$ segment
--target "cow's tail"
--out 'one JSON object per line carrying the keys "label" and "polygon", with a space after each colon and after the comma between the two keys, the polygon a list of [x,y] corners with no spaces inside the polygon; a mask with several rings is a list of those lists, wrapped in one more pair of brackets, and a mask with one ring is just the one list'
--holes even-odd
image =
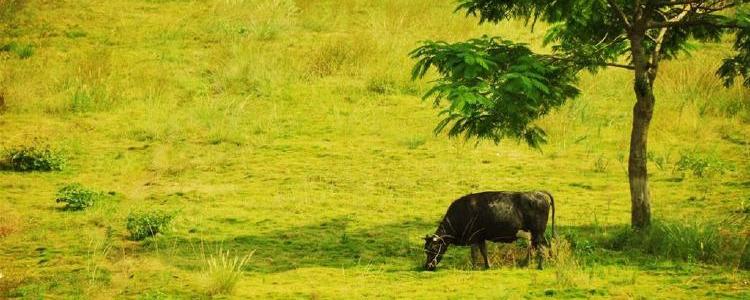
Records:
{"label": "cow's tail", "polygon": [[554,199],[551,193],[544,191],[550,198],[550,202],[552,211],[552,237],[555,238],[556,238],[555,216],[555,208]]}

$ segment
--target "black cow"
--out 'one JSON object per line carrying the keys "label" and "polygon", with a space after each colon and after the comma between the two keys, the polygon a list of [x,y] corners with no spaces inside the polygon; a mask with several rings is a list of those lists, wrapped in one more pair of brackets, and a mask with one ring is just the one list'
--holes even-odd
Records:
{"label": "black cow", "polygon": [[[435,269],[449,245],[472,246],[473,257],[479,249],[484,260],[484,267],[489,269],[489,264],[485,241],[508,243],[516,242],[518,232],[522,230],[531,233],[531,247],[540,250],[542,246],[547,244],[544,234],[546,229],[550,207],[552,208],[552,234],[555,235],[555,213],[554,200],[551,194],[545,191],[518,192],[497,191],[493,192],[483,192],[464,196],[454,201],[449,207],[445,216],[432,236],[426,236],[424,247],[427,257],[424,268],[431,271]],[[541,254],[538,267],[542,268]]]}

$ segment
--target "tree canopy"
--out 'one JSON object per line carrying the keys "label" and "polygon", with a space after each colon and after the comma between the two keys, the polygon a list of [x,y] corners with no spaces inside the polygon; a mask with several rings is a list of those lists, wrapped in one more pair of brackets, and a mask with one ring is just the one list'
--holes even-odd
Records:
{"label": "tree canopy", "polygon": [[537,22],[550,23],[543,42],[553,50],[547,54],[534,53],[527,45],[506,40],[499,37],[482,37],[455,43],[427,41],[410,54],[417,61],[412,74],[414,78],[422,78],[430,68],[435,68],[441,76],[424,98],[435,97],[436,106],[447,100],[448,106],[440,112],[444,119],[436,126],[436,131],[447,130],[450,136],[464,135],[497,142],[507,137],[522,140],[534,148],[546,141],[546,133],[533,122],[580,93],[574,86],[581,70],[594,72],[608,66],[634,70],[631,36],[640,34],[644,37],[641,44],[647,59],[645,67],[652,85],[660,60],[676,58],[679,53],[692,51],[692,42],[717,42],[727,34],[735,34],[735,54],[727,58],[717,72],[729,86],[737,76],[743,76],[743,85],[750,86],[750,17],[750,10],[741,6],[750,0],[723,1],[673,0],[460,0],[456,10],[479,18],[479,22],[499,22],[510,19],[525,19],[532,28]]}

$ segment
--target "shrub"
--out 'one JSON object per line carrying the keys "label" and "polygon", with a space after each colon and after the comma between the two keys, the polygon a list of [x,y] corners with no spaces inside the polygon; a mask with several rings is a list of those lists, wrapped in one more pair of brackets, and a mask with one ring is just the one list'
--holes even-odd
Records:
{"label": "shrub", "polygon": [[97,200],[99,200],[102,194],[98,192],[89,189],[77,183],[73,183],[65,186],[58,191],[56,201],[58,203],[65,203],[64,210],[81,210],[94,205]]}
{"label": "shrub", "polygon": [[132,240],[141,240],[155,235],[166,230],[174,217],[172,213],[157,211],[151,211],[149,212],[140,212],[130,213],[127,218],[127,230],[129,231]]}
{"label": "shrub", "polygon": [[697,177],[702,177],[714,174],[715,173],[723,174],[729,169],[729,165],[714,155],[703,154],[696,152],[683,152],[680,158],[676,164],[676,170],[683,172],[683,173],[688,171]]}
{"label": "shrub", "polygon": [[218,256],[212,256],[207,260],[208,270],[208,278],[209,282],[207,291],[209,295],[226,294],[231,294],[242,275],[244,267],[252,256],[254,252],[241,257],[237,256],[230,256],[229,251],[225,251],[219,250]]}
{"label": "shrub", "polygon": [[61,170],[65,167],[66,161],[65,157],[58,151],[53,150],[48,146],[19,146],[21,147],[10,149],[5,151],[3,160],[0,164],[0,169],[9,169],[22,172],[31,171],[57,171]]}

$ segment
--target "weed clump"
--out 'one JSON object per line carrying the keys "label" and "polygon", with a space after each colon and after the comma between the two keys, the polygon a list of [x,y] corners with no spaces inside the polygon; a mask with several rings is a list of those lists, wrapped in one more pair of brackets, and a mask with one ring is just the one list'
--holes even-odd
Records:
{"label": "weed clump", "polygon": [[319,78],[328,76],[345,74],[350,75],[359,70],[369,56],[368,54],[374,47],[371,40],[365,39],[359,39],[353,40],[341,38],[336,38],[323,43],[316,52],[310,55],[308,68],[311,78]]}
{"label": "weed clump", "polygon": [[20,44],[15,42],[11,42],[11,43],[4,45],[0,47],[0,51],[11,52],[17,55],[21,59],[27,59],[31,57],[34,53],[34,46],[27,44]]}
{"label": "weed clump", "polygon": [[154,236],[159,233],[167,230],[171,222],[174,217],[173,213],[158,211],[152,211],[148,212],[140,212],[130,213],[127,218],[127,222],[126,227],[130,234],[130,239],[138,241],[143,240],[149,237]]}
{"label": "weed clump", "polygon": [[207,274],[209,282],[207,292],[210,295],[214,295],[223,294],[227,295],[232,293],[237,283],[241,278],[243,273],[243,269],[252,256],[254,252],[244,256],[230,256],[229,251],[225,251],[219,250],[217,256],[212,256],[207,260],[208,270]]}
{"label": "weed clump", "polygon": [[367,90],[374,93],[382,95],[389,95],[398,93],[399,87],[397,83],[394,79],[382,76],[378,76],[370,79],[367,83]]}
{"label": "weed clump", "polygon": [[102,193],[89,189],[77,183],[73,183],[62,187],[57,193],[56,203],[65,203],[64,210],[83,210],[94,205],[102,196]]}
{"label": "weed clump", "polygon": [[299,14],[299,9],[292,0],[265,0],[257,3],[253,10],[253,17],[250,24],[251,30],[255,35],[257,39],[266,41],[275,39],[282,32],[293,26],[297,15]]}
{"label": "weed clump", "polygon": [[37,171],[60,171],[66,166],[66,160],[62,153],[52,149],[48,146],[20,146],[20,147],[9,149],[4,151],[2,160],[0,158],[0,169],[7,169],[20,172]]}

